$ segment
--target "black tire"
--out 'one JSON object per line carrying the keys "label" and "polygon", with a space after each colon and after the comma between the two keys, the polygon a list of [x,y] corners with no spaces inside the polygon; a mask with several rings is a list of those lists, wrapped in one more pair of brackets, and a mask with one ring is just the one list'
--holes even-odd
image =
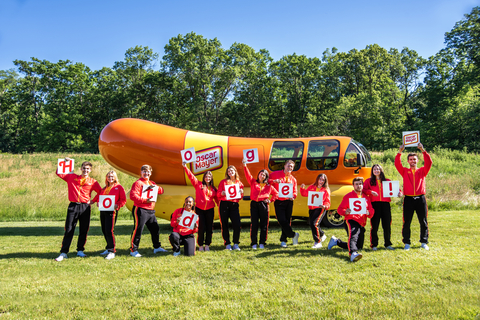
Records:
{"label": "black tire", "polygon": [[343,228],[344,226],[344,217],[339,215],[336,210],[328,210],[323,219],[322,220],[322,225],[328,228]]}

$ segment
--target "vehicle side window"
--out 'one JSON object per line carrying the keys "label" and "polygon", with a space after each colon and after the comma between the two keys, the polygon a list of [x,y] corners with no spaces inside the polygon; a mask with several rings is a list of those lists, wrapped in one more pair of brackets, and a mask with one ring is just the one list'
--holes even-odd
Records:
{"label": "vehicle side window", "polygon": [[357,148],[353,143],[350,143],[346,151],[344,159],[344,166],[347,167],[358,167],[359,165],[357,155],[361,155],[360,151]]}
{"label": "vehicle side window", "polygon": [[299,170],[303,153],[304,146],[303,142],[292,141],[278,141],[273,144],[271,153],[268,165],[269,170],[274,171],[283,170],[286,160],[293,160],[295,163],[294,171]]}
{"label": "vehicle side window", "polygon": [[332,170],[336,168],[338,163],[339,153],[339,142],[335,140],[319,140],[315,141],[310,141],[309,143],[307,157],[307,168],[310,170]]}

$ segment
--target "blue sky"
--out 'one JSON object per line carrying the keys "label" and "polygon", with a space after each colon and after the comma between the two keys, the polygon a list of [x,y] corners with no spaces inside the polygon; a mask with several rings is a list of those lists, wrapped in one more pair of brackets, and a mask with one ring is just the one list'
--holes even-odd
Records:
{"label": "blue sky", "polygon": [[165,46],[171,37],[192,32],[210,39],[217,37],[225,49],[235,42],[247,44],[256,50],[267,49],[276,61],[285,55],[296,53],[320,58],[325,49],[335,47],[343,52],[353,49],[362,49],[371,44],[377,44],[387,49],[407,47],[416,51],[426,59],[444,47],[444,35],[475,6],[480,6],[480,0],[475,0],[331,1],[282,1],[257,0],[227,1],[190,1],[129,1],[19,0],[0,0],[0,70],[13,68],[15,59],[30,61],[31,57],[54,62],[67,59],[76,62],[81,62],[95,70],[105,67],[112,67],[115,61],[123,61],[126,50],[137,45],[148,46],[163,57]]}

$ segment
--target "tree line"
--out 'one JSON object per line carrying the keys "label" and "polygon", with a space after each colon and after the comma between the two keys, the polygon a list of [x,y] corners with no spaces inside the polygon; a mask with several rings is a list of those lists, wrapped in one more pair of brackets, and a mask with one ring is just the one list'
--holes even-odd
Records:
{"label": "tree line", "polygon": [[341,53],[335,48],[327,49],[321,57],[310,58],[303,55],[292,54],[275,61],[266,49],[257,51],[245,44],[235,43],[229,48],[223,48],[218,39],[207,39],[192,32],[169,39],[162,58],[148,47],[138,46],[127,50],[123,61],[115,62],[112,68],[93,70],[81,63],[67,60],[55,62],[33,58],[29,61],[15,60],[16,69],[0,71],[0,151],[13,153],[70,151],[81,152],[98,152],[98,137],[104,126],[113,120],[124,117],[134,117],[194,131],[226,135],[253,137],[298,137],[332,135],[350,136],[361,142],[370,150],[384,150],[401,144],[401,131],[420,130],[422,142],[429,147],[437,146],[478,152],[480,128],[480,7],[475,7],[445,35],[445,47],[432,57],[424,58],[410,48],[387,50],[375,44]]}

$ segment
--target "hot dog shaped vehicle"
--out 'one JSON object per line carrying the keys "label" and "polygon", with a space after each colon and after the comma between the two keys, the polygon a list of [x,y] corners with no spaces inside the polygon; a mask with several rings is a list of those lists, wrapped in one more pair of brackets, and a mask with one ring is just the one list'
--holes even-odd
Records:
{"label": "hot dog shaped vehicle", "polygon": [[[357,176],[369,177],[372,163],[370,155],[364,146],[349,137],[337,136],[279,139],[234,137],[201,133],[172,127],[140,119],[124,118],[110,122],[102,131],[99,138],[99,150],[106,161],[115,168],[135,177],[139,177],[141,165],[148,164],[153,167],[151,179],[164,188],[165,193],[159,197],[156,206],[156,216],[170,221],[171,214],[188,195],[194,195],[195,191],[184,171],[180,151],[194,146],[197,160],[187,165],[200,181],[204,172],[212,171],[216,187],[225,176],[226,169],[230,164],[235,166],[245,187],[243,200],[249,200],[250,189],[244,175],[242,166],[243,150],[257,148],[260,162],[248,164],[250,171],[255,177],[262,168],[271,171],[283,170],[285,161],[291,159],[296,163],[293,173],[297,180],[299,188],[302,183],[308,186],[314,182],[317,175],[323,173],[327,175],[331,191],[331,206],[323,221],[326,226],[340,226],[344,219],[337,214],[336,210],[344,195],[352,190],[352,179]],[[307,197],[298,196],[294,203],[293,217],[308,217]],[[248,217],[250,205],[241,200],[240,211],[242,217]],[[133,204],[127,202],[127,207],[131,208]],[[274,216],[274,211],[271,207],[271,215]],[[218,219],[218,211],[215,218]]]}

